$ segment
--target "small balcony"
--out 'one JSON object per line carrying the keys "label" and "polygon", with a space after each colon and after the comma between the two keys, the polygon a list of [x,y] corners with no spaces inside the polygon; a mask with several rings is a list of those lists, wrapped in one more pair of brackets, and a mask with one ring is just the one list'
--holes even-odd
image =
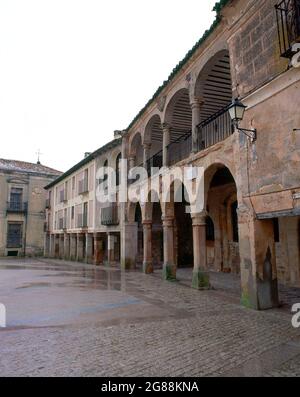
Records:
{"label": "small balcony", "polygon": [[45,204],[46,209],[49,209],[47,210],[51,209],[51,204],[50,199],[46,199],[46,206]]}
{"label": "small balcony", "polygon": [[28,211],[28,203],[26,202],[16,202],[10,201],[12,202],[7,202],[7,213],[15,213],[26,214]]}
{"label": "small balcony", "polygon": [[282,57],[290,59],[296,53],[292,48],[294,44],[300,42],[300,0],[284,0],[275,6],[276,10],[277,20],[278,36],[280,49]]}
{"label": "small balcony", "polygon": [[88,181],[87,179],[84,179],[78,182],[78,193],[79,195],[86,194],[89,192]]}
{"label": "small balcony", "polygon": [[118,206],[115,204],[111,205],[111,206],[104,208],[101,209],[101,224],[104,226],[118,226],[119,224],[119,217]]}

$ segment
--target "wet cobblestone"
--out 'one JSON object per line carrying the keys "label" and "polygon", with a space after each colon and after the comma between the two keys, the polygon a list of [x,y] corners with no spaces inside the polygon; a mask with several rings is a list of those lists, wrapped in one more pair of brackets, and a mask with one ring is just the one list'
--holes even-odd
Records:
{"label": "wet cobblestone", "polygon": [[[292,328],[290,312],[282,310],[273,310],[265,312],[256,312],[242,308],[231,295],[218,290],[199,292],[181,284],[163,282],[158,275],[148,276],[133,272],[121,276],[117,270],[103,270],[57,262],[34,262],[25,264],[21,274],[11,278],[6,274],[10,271],[0,260],[0,303],[6,297],[12,304],[40,297],[42,303],[48,299],[50,308],[41,311],[40,306],[33,306],[35,322],[26,325],[26,315],[21,328],[15,327],[0,330],[0,376],[226,376],[237,369],[245,376],[253,374],[261,376],[299,376],[300,360],[300,331]],[[286,361],[283,348],[282,353],[276,354],[270,368],[265,370],[264,356],[272,356],[272,352],[290,342],[295,344]],[[75,310],[70,306],[64,306],[63,298],[76,302],[76,313],[63,322],[58,311]],[[51,312],[51,304],[57,312],[46,325],[40,327],[39,318]],[[111,303],[116,304],[105,310],[100,310],[98,306]],[[6,280],[6,287],[3,292],[1,280]],[[41,279],[48,285],[41,286]],[[129,304],[133,299],[137,300],[135,304]],[[107,285],[116,285],[110,290]],[[56,303],[53,294],[58,294]],[[14,308],[16,317],[19,309]]]}

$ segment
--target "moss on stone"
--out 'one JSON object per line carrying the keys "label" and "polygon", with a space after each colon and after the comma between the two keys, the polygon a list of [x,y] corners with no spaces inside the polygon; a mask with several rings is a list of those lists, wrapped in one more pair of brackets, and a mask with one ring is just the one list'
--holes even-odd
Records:
{"label": "moss on stone", "polygon": [[176,271],[174,265],[164,265],[163,270],[163,278],[164,280],[173,282],[177,281],[176,276]]}
{"label": "moss on stone", "polygon": [[200,290],[206,290],[211,288],[210,281],[209,273],[208,272],[204,272],[200,270],[197,272],[193,272],[192,284],[192,288]]}

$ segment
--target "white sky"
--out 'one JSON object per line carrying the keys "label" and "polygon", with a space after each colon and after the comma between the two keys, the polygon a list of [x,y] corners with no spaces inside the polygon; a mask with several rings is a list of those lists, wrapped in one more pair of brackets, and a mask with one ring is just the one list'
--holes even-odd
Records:
{"label": "white sky", "polygon": [[0,157],[36,162],[38,149],[42,151],[41,161],[45,165],[65,171],[83,158],[84,152],[94,151],[112,139],[114,130],[125,129],[178,63],[212,23],[215,15],[211,11],[217,0],[0,0],[0,132],[1,136]]}

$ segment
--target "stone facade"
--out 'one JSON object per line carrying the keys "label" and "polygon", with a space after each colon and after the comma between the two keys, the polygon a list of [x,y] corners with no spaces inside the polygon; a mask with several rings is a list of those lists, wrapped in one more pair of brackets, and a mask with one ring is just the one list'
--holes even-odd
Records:
{"label": "stone facade", "polygon": [[43,256],[46,196],[44,185],[58,177],[61,173],[40,164],[34,164],[18,161],[0,159],[0,256]]}
{"label": "stone facade", "polygon": [[[107,151],[108,161],[115,165],[116,153],[120,153],[132,171],[142,164],[148,171],[153,166],[160,170],[151,180],[142,180],[128,187],[128,193],[135,189],[142,190],[145,184],[150,184],[150,190],[155,190],[157,201],[155,205],[145,198],[138,203],[132,202],[118,205],[120,217],[119,227],[111,231],[119,234],[120,262],[123,268],[133,268],[139,262],[145,273],[154,272],[156,266],[163,266],[164,279],[176,280],[176,268],[182,266],[194,266],[192,286],[198,289],[210,288],[209,270],[241,274],[242,304],[257,309],[267,309],[278,305],[278,282],[293,286],[300,286],[300,132],[299,94],[300,80],[300,68],[292,67],[288,59],[281,57],[274,0],[232,0],[219,3],[217,20],[210,31],[193,49],[124,132],[119,148]],[[169,182],[170,202],[164,202],[161,187],[163,165],[170,168],[201,167],[204,171],[204,204],[201,211],[186,213],[187,203],[176,204],[175,197],[177,193],[174,180]],[[239,127],[229,117],[228,107],[236,96],[248,107]],[[98,245],[102,247],[101,258],[113,258],[112,241],[108,236]],[[91,233],[99,233],[98,215],[102,210],[95,205],[92,224],[88,226]],[[92,155],[96,170],[101,164],[102,158]],[[258,138],[254,142],[246,134],[255,129]],[[197,176],[191,176],[192,184],[196,184]],[[50,231],[59,233],[57,228]]]}

